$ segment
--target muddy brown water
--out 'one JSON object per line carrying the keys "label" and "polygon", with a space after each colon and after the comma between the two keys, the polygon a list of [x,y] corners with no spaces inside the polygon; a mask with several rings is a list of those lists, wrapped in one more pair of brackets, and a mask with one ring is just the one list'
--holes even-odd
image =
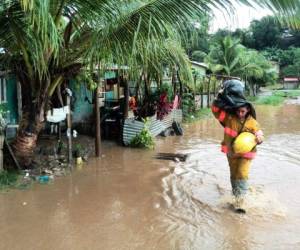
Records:
{"label": "muddy brown water", "polygon": [[[91,159],[89,163],[66,177],[57,178],[49,185],[36,184],[29,190],[13,190],[6,193],[0,193],[0,249],[159,249],[300,249],[300,153],[300,105],[291,104],[280,107],[257,107],[258,118],[266,135],[266,140],[258,149],[258,157],[253,161],[250,177],[251,188],[247,201],[247,215],[234,214],[230,209],[231,198],[228,166],[225,157],[219,150],[219,144],[222,137],[222,129],[214,119],[209,119],[185,126],[185,133],[183,137],[159,138],[155,150],[139,150],[120,147],[104,142],[101,160]],[[191,153],[191,157],[184,163],[154,159],[156,152]]]}

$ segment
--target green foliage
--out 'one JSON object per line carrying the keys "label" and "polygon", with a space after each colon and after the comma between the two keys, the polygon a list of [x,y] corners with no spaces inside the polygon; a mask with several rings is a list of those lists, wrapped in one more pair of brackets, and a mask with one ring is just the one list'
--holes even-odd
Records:
{"label": "green foliage", "polygon": [[196,50],[192,52],[191,59],[195,61],[202,62],[203,62],[205,58],[207,55],[208,54],[204,52],[199,50]]}
{"label": "green foliage", "polygon": [[174,95],[173,92],[172,85],[167,83],[163,83],[165,84],[162,84],[160,88],[157,91],[157,101],[159,101],[159,99],[160,95],[164,92],[166,92],[168,97],[168,101],[171,101]]}
{"label": "green foliage", "polygon": [[284,51],[282,51],[281,56],[283,63],[282,61],[282,66],[284,66],[282,69],[282,75],[285,76],[300,76],[300,48],[290,47],[288,50]]}
{"label": "green foliage", "polygon": [[278,96],[265,96],[260,98],[254,103],[264,105],[272,105],[274,106],[282,104],[284,100],[284,97]]}
{"label": "green foliage", "polygon": [[276,61],[283,68],[282,71],[283,75],[299,75],[300,61],[300,48],[295,47],[291,47],[285,50],[276,48],[268,48],[266,49],[262,52],[265,57],[270,60]]}
{"label": "green foliage", "polygon": [[148,125],[148,121],[144,120],[144,127],[139,134],[132,138],[129,145],[132,147],[142,148],[146,148],[153,149],[155,145],[154,139],[149,130]]}
{"label": "green foliage", "polygon": [[8,110],[7,105],[6,103],[1,103],[0,106],[0,114],[2,114],[6,112]]}
{"label": "green foliage", "polygon": [[261,54],[254,50],[247,49],[241,45],[239,41],[231,37],[227,36],[223,40],[219,40],[216,44],[212,45],[211,50],[206,60],[210,68],[213,72],[225,75],[233,76],[237,76],[243,79],[247,79],[247,84],[248,82],[251,88],[251,92],[255,95],[256,91],[256,86],[265,86],[269,84],[275,84],[278,77],[278,74],[271,63],[267,61],[265,57]]}
{"label": "green foliage", "polygon": [[196,107],[195,106],[194,95],[191,93],[183,93],[182,98],[182,109],[183,115],[184,117],[188,116],[191,112],[194,112]]}
{"label": "green foliage", "polygon": [[81,71],[76,77],[76,89],[78,90],[80,89],[80,85],[84,83],[86,85],[87,89],[92,91],[96,89],[97,87],[97,82],[93,78],[91,74],[86,71]]}
{"label": "green foliage", "polygon": [[237,74],[241,68],[241,60],[242,60],[241,56],[244,49],[239,40],[231,37],[227,36],[221,40],[218,40],[216,44],[212,44],[210,52],[206,60],[212,72],[231,76],[237,76]]}
{"label": "green foliage", "polygon": [[209,108],[202,108],[204,109],[200,109],[190,113],[184,116],[184,121],[190,123],[196,121],[200,119],[202,119],[206,118],[211,117],[212,113],[211,114],[211,109]]}
{"label": "green foliage", "polygon": [[0,134],[1,136],[4,132],[5,128],[7,124],[7,120],[6,122],[5,117],[7,113],[7,104],[0,104]]}
{"label": "green foliage", "polygon": [[300,90],[283,90],[281,91],[275,91],[272,93],[276,96],[278,96],[288,98],[294,98],[300,96]]}
{"label": "green foliage", "polygon": [[268,85],[275,84],[278,78],[278,73],[271,63],[260,53],[254,50],[247,50],[244,54],[242,58],[243,58],[243,65],[247,65],[241,73],[241,77],[247,78],[248,82],[252,85],[264,86]]}
{"label": "green foliage", "polygon": [[0,173],[0,190],[2,190],[10,187],[14,187],[17,185],[18,177],[19,179],[19,174],[16,172],[12,172],[4,170],[1,172]]}
{"label": "green foliage", "polygon": [[13,188],[20,189],[26,189],[32,186],[33,182],[33,179],[29,176],[24,176],[17,171],[7,170],[2,170],[4,171],[0,172],[0,189],[1,191]]}
{"label": "green foliage", "polygon": [[257,104],[270,105],[274,105],[274,106],[282,104],[287,98],[294,98],[300,96],[300,90],[290,90],[288,91],[274,91],[272,95],[270,96],[264,96],[257,98],[256,99],[255,103]]}
{"label": "green foliage", "polygon": [[76,145],[75,143],[73,150],[75,157],[79,157],[83,155],[82,154],[83,148],[81,144],[77,143]]}
{"label": "green foliage", "polygon": [[276,18],[272,16],[266,16],[268,17],[264,17],[260,20],[255,20],[251,22],[250,28],[250,32],[251,30],[254,41],[254,48],[258,50],[261,50],[267,47],[271,47],[276,46],[279,44],[282,32],[282,30],[281,26]]}
{"label": "green foliage", "polygon": [[196,51],[200,51],[203,53],[207,53],[209,49],[209,45],[208,40],[209,37],[208,32],[209,26],[209,22],[210,16],[206,13],[201,14],[203,15],[199,15],[191,18],[193,19],[189,22],[184,23],[181,28],[183,34],[182,35],[182,44],[190,58],[194,60],[198,61],[199,57],[198,58],[199,54],[195,54]]}
{"label": "green foliage", "polygon": [[255,102],[255,104],[258,99],[258,96],[247,96],[247,100],[250,102],[254,102],[253,103]]}
{"label": "green foliage", "polygon": [[149,90],[152,80],[158,82],[163,78],[164,69],[169,68],[171,72],[178,68],[180,79],[187,85],[191,84],[192,80],[192,75],[188,57],[187,56],[179,41],[180,39],[179,33],[173,30],[173,34],[163,39],[154,38],[142,39],[138,35],[132,53],[125,63],[130,67],[129,77],[133,80],[138,80],[142,74],[145,81]]}

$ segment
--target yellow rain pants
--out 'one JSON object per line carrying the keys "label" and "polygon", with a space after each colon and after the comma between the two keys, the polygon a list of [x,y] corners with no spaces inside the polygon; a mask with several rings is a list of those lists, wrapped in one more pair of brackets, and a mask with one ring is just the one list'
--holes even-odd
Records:
{"label": "yellow rain pants", "polygon": [[247,192],[248,186],[247,182],[251,163],[251,159],[239,158],[235,158],[227,157],[230,169],[230,176],[233,194],[236,196],[244,195]]}

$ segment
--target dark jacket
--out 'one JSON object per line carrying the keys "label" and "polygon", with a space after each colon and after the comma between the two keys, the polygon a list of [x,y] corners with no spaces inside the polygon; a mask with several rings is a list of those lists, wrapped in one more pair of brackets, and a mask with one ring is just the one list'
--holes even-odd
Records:
{"label": "dark jacket", "polygon": [[250,109],[250,113],[253,118],[256,119],[256,113],[254,108],[252,104],[246,100],[246,99],[243,93],[244,91],[244,85],[241,81],[237,80],[228,80],[223,83],[223,87],[221,91],[219,92],[217,97],[215,101],[214,100],[214,105],[230,113],[234,113],[235,112],[237,108],[247,105]]}

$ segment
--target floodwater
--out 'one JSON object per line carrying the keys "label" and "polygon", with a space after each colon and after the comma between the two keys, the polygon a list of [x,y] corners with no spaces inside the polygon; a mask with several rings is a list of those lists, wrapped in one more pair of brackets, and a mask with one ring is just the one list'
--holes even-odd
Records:
{"label": "floodwater", "polygon": [[[15,190],[5,193],[0,193],[0,249],[101,249],[105,250],[116,249],[245,249],[300,249],[300,153],[300,105],[290,104],[280,107],[257,107],[258,119],[266,135],[265,142],[258,147],[258,156],[253,162],[249,180],[251,187],[247,201],[247,215],[235,214],[230,208],[231,200],[229,174],[226,158],[219,150],[219,144],[222,137],[222,128],[215,119],[209,119],[185,126],[185,134],[181,137],[159,138],[155,150],[141,150],[119,147],[109,143],[103,144],[102,159],[91,159],[89,163],[66,177],[56,178],[52,184],[46,185],[35,184],[30,190]],[[157,152],[180,153],[191,153],[191,157],[185,163],[154,159]]]}

